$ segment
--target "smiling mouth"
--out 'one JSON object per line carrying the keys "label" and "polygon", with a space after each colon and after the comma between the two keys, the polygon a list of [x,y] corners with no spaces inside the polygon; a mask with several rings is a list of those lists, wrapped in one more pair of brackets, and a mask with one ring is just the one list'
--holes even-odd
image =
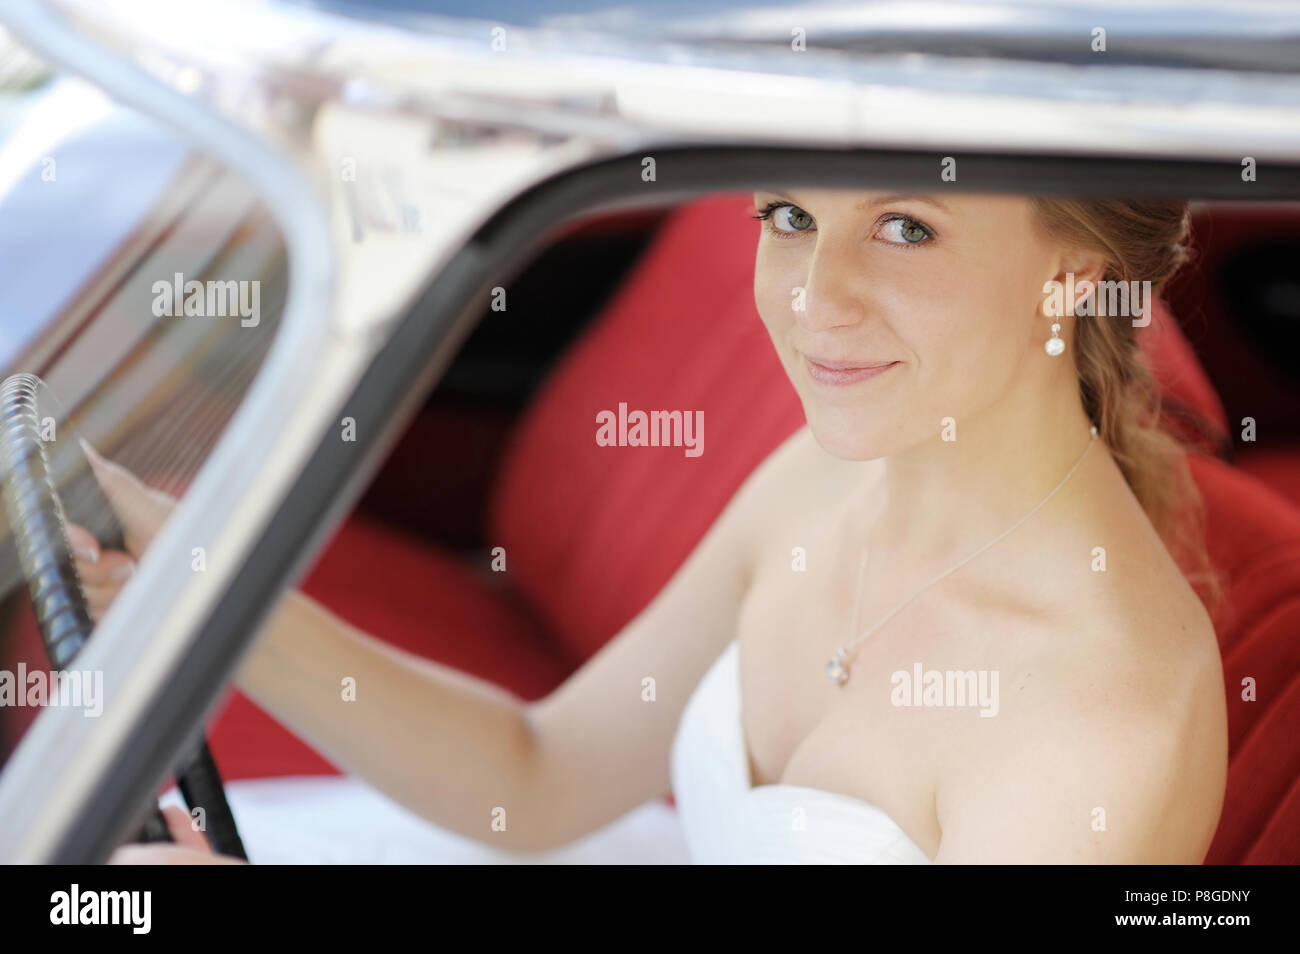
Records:
{"label": "smiling mouth", "polygon": [[897,361],[889,362],[868,362],[816,360],[804,355],[805,368],[810,379],[818,383],[831,386],[849,386],[876,377],[901,363]]}

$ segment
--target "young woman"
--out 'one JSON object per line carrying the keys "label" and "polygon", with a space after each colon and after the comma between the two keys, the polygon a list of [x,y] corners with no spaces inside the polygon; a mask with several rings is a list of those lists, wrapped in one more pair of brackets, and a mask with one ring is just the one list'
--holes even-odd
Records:
{"label": "young woman", "polygon": [[[1209,614],[1186,577],[1207,564],[1196,531],[1197,499],[1178,446],[1152,427],[1152,386],[1138,350],[1134,315],[1106,315],[1096,281],[1164,281],[1183,260],[1187,205],[1161,201],[1089,201],[785,188],[754,195],[763,226],[754,273],[757,306],[808,422],[752,474],[687,561],[650,605],[553,694],[530,705],[469,676],[407,656],[352,628],[297,592],[286,595],[238,674],[240,688],[333,761],[440,827],[511,850],[532,851],[569,842],[672,790],[692,857],[700,861],[1200,863],[1216,830],[1227,774],[1226,708],[1220,655]],[[94,467],[126,524],[133,554],[144,547],[166,506],[118,467],[98,459]],[[78,565],[97,613],[121,585],[109,577],[131,557],[106,553]],[[338,688],[343,674],[384,689],[341,707]],[[133,847],[118,860],[194,858],[186,848]],[[73,541],[91,555],[95,544],[78,528]],[[507,830],[493,830],[495,809],[506,809]],[[641,693],[647,675],[656,681],[653,705]]]}

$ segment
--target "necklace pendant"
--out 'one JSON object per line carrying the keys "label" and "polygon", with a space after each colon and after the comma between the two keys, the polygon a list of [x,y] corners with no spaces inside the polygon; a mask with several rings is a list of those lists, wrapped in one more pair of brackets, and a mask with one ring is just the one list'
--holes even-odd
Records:
{"label": "necklace pendant", "polygon": [[841,686],[845,684],[849,677],[848,654],[845,649],[841,647],[828,662],[826,670],[828,679],[833,685]]}

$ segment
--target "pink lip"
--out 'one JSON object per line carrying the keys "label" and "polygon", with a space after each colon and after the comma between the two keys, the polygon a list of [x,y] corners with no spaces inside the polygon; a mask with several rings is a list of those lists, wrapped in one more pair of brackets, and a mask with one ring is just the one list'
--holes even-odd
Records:
{"label": "pink lip", "polygon": [[835,386],[847,386],[875,377],[900,363],[896,361],[889,362],[836,361],[825,359],[814,359],[804,354],[805,365],[808,375],[813,381],[823,384]]}

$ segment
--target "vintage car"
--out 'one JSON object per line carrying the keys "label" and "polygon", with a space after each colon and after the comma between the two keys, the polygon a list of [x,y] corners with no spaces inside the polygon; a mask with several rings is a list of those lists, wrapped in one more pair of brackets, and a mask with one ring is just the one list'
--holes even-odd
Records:
{"label": "vintage car", "polygon": [[[1141,341],[1162,390],[1164,426],[1187,444],[1208,517],[1208,551],[1227,582],[1219,620],[1229,731],[1228,793],[1207,863],[1296,863],[1300,857],[1300,368],[1294,343],[1300,307],[1300,19],[1266,3],[1182,7],[1139,0],[1094,10],[1047,2],[605,4],[350,2],[9,0],[1,10],[0,317],[6,514],[0,533],[0,645],[11,693],[0,712],[0,861],[98,863],[156,817],[154,806],[207,786],[214,842],[255,861],[512,861],[516,854],[438,835],[233,689],[237,666],[281,592],[295,585],[359,629],[535,701],[560,685],[655,597],[751,472],[804,421],[754,312],[752,190],[775,181],[821,187],[1193,199],[1194,262],[1153,306]],[[65,521],[120,549],[129,531],[94,477],[81,441],[180,502],[93,633],[70,561]],[[689,860],[669,792],[595,837],[531,860],[673,862]],[[689,439],[615,452],[592,438],[594,418],[626,435],[631,413],[676,408],[708,424]],[[80,688],[95,711],[22,693],[48,655],[97,679]]]}

